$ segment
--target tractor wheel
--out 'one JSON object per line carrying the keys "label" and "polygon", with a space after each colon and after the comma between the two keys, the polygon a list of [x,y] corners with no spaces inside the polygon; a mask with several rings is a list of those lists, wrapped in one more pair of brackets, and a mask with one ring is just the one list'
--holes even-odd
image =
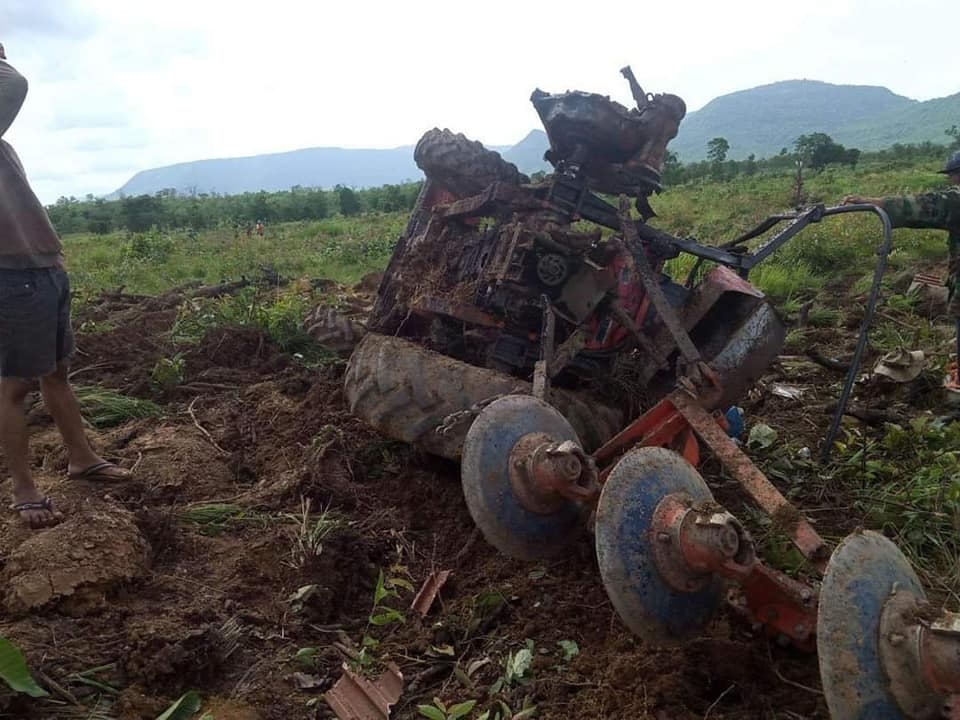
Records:
{"label": "tractor wheel", "polygon": [[[531,383],[498,372],[473,366],[425,349],[407,340],[370,333],[359,343],[350,359],[345,378],[345,394],[351,412],[388,437],[416,445],[431,453],[450,459],[459,460],[464,439],[473,417],[465,417],[443,434],[436,431],[450,415],[501,395],[531,393]],[[552,390],[550,401],[570,422],[588,451],[595,449],[620,429],[620,414],[613,409],[585,400],[573,393],[561,390]]]}
{"label": "tractor wheel", "polygon": [[498,181],[516,185],[530,180],[519,172],[516,166],[504,160],[497,152],[486,149],[480,142],[470,140],[462,134],[455,134],[448,130],[434,128],[423,135],[415,148],[414,157],[416,164],[423,170],[427,177],[455,195],[465,197],[479,193],[492,183]]}

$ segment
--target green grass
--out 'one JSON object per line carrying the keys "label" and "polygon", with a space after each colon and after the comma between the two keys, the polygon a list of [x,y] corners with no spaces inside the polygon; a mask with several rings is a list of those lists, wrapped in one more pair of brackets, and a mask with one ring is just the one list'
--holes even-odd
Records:
{"label": "green grass", "polygon": [[77,299],[80,303],[99,292],[123,287],[127,293],[154,294],[194,281],[210,284],[260,275],[262,266],[268,265],[284,278],[329,278],[344,282],[355,282],[367,273],[384,267],[406,222],[405,213],[393,213],[350,218],[337,217],[314,222],[287,223],[270,227],[264,237],[235,236],[233,230],[214,230],[193,235],[186,232],[152,233],[130,235],[120,232],[102,236],[88,234],[66,235],[64,239],[66,257]]}
{"label": "green grass", "polygon": [[80,405],[82,416],[96,428],[109,428],[134,419],[161,417],[162,409],[153,402],[124,395],[116,391],[97,386],[74,386],[74,391]]}

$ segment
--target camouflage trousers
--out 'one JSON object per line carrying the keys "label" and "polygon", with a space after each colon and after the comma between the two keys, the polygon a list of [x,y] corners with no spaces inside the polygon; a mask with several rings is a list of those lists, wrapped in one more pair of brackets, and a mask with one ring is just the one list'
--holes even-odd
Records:
{"label": "camouflage trousers", "polygon": [[950,233],[949,242],[949,273],[947,283],[949,293],[948,316],[954,319],[960,321],[960,232],[955,231]]}

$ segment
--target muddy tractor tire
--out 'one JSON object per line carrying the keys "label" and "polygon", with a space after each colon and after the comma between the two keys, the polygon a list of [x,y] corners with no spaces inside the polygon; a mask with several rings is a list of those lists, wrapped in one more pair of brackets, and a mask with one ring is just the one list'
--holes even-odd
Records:
{"label": "muddy tractor tire", "polygon": [[435,128],[423,134],[415,149],[414,160],[429,179],[460,198],[480,193],[491,183],[499,181],[514,185],[529,182],[529,178],[519,172],[516,166],[504,160],[497,152],[486,149],[480,142],[470,140],[461,134]]}
{"label": "muddy tractor tire", "polygon": [[[443,434],[436,431],[451,414],[468,409],[478,403],[502,395],[531,393],[530,383],[492,370],[476,367],[428,350],[406,340],[370,333],[360,342],[351,356],[345,377],[345,393],[350,411],[389,438],[413,444],[433,454],[459,461],[464,439],[473,417],[465,417]],[[586,400],[574,393],[553,389],[550,400],[572,425],[586,449],[590,452],[614,435],[620,428],[620,412]]]}

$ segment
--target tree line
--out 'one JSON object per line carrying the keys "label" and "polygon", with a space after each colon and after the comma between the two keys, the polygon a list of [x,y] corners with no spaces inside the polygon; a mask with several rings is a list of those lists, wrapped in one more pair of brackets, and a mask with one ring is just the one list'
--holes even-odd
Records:
{"label": "tree line", "polygon": [[[222,195],[214,193],[180,193],[171,189],[152,194],[107,200],[89,195],[83,200],[72,197],[63,197],[46,209],[59,233],[84,233],[105,234],[118,230],[144,232],[152,228],[205,230],[218,227],[243,230],[258,222],[272,223],[321,219],[334,215],[352,216],[368,213],[407,211],[412,209],[422,183],[413,182],[357,190],[339,185],[330,190],[296,186],[286,191]],[[885,150],[866,152],[842,146],[825,133],[802,134],[794,143],[792,149],[784,148],[775,156],[759,159],[752,155],[743,160],[727,159],[731,148],[725,137],[712,138],[707,145],[707,160],[683,164],[675,153],[667,151],[662,177],[666,187],[704,180],[725,181],[740,175],[750,176],[759,173],[778,174],[796,170],[798,163],[814,171],[836,164],[854,166],[863,161],[891,165],[938,161],[954,150],[960,150],[960,128],[955,125],[945,131],[948,143],[895,144]],[[541,179],[544,173],[534,173],[534,179]]]}
{"label": "tree line", "polygon": [[216,228],[246,229],[258,222],[271,223],[322,219],[336,214],[351,216],[367,213],[409,211],[414,205],[421,183],[416,182],[356,190],[339,185],[331,190],[326,190],[296,186],[287,191],[246,193],[237,195],[222,195],[214,193],[179,193],[174,190],[164,190],[151,195],[139,195],[107,200],[89,195],[83,200],[72,197],[63,197],[46,209],[59,233],[84,233],[105,234],[118,230],[143,232],[155,227],[166,229],[190,228],[197,230]]}
{"label": "tree line", "polygon": [[917,144],[895,144],[883,150],[863,152],[856,148],[847,148],[833,140],[828,134],[820,132],[802,135],[795,140],[792,148],[782,148],[779,154],[766,158],[758,159],[752,154],[743,160],[731,160],[727,157],[731,148],[727,139],[722,137],[713,138],[707,144],[707,160],[683,164],[675,153],[667,151],[662,177],[665,186],[672,186],[705,179],[723,181],[742,175],[750,176],[761,172],[778,173],[796,169],[799,162],[803,168],[818,171],[832,165],[843,165],[854,167],[861,162],[889,165],[907,164],[942,160],[949,153],[960,149],[960,128],[955,125],[945,131],[948,141],[942,145],[928,141]]}

